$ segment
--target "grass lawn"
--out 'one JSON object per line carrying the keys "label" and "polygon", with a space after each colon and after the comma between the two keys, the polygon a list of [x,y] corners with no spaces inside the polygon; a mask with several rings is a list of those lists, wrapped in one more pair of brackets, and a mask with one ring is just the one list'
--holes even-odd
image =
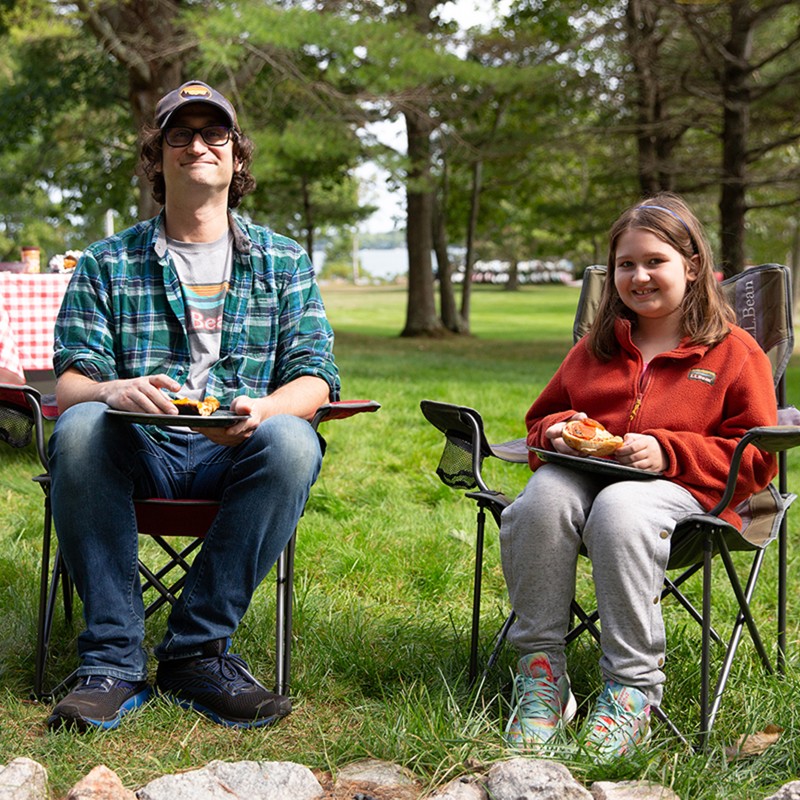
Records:
{"label": "grass lawn", "polygon": [[[27,698],[32,684],[41,525],[41,491],[29,478],[38,471],[33,451],[0,450],[0,704],[0,764],[25,755],[47,767],[54,796],[61,796],[95,764],[104,763],[119,774],[126,786],[135,788],[163,773],[195,768],[211,760],[291,760],[329,771],[366,755],[401,762],[431,786],[506,756],[499,736],[507,710],[509,670],[515,660],[509,649],[481,692],[471,692],[466,679],[474,537],[474,506],[463,495],[442,485],[434,473],[444,442],[418,411],[424,397],[473,406],[482,412],[490,440],[502,441],[522,435],[522,416],[569,347],[577,290],[566,287],[531,287],[514,294],[492,289],[477,290],[473,302],[473,337],[436,340],[401,339],[406,293],[394,287],[367,289],[327,287],[323,290],[334,329],[345,398],[373,398],[384,404],[379,413],[328,424],[322,431],[328,440],[327,460],[301,523],[297,552],[292,690],[294,714],[271,730],[236,732],[156,700],[115,732],[82,736],[47,733],[44,723],[48,708]],[[788,678],[765,676],[745,636],[708,752],[692,753],[657,723],[648,752],[606,767],[567,757],[564,762],[583,780],[650,779],[673,787],[683,800],[734,798],[762,800],[800,772],[798,678],[800,586],[796,551],[790,547]],[[699,688],[699,634],[673,602],[666,602],[669,652],[664,708],[690,731],[696,723]],[[274,586],[271,577],[261,586],[235,640],[235,648],[269,685],[274,673]],[[495,528],[489,528],[484,584],[482,645],[487,649],[507,610]],[[568,652],[572,680],[583,713],[599,689],[598,649],[588,641],[579,641]],[[723,751],[739,734],[761,730],[770,722],[786,730],[781,739],[761,756],[728,763]],[[776,548],[771,548],[754,603],[770,648],[774,648]],[[75,628],[57,618],[50,678],[59,678],[75,665]],[[497,487],[513,495],[525,484],[527,468],[497,463],[486,466]],[[800,366],[791,366],[789,397],[800,402]],[[715,601],[721,609],[732,609],[725,583],[721,579]],[[163,630],[163,616],[148,623],[151,645]],[[798,540],[798,511],[790,514],[790,543]],[[791,459],[793,486],[800,486],[800,461]],[[585,562],[579,591],[592,592]]]}

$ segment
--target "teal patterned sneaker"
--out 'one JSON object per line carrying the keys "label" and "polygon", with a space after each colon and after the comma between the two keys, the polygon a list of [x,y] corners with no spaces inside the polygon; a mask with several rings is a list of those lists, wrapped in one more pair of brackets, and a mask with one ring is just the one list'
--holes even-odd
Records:
{"label": "teal patterned sneaker", "polygon": [[634,687],[626,687],[612,681],[607,681],[603,691],[599,697],[593,710],[585,722],[581,737],[585,750],[601,761],[607,761],[635,751],[650,738],[650,704],[645,694]]}
{"label": "teal patterned sneaker", "polygon": [[508,745],[518,749],[535,748],[546,744],[575,716],[577,705],[571,690],[568,677],[564,674],[556,682],[548,657],[541,652],[523,656],[518,663],[518,674],[515,679],[514,692],[515,706],[505,732],[505,740]]}

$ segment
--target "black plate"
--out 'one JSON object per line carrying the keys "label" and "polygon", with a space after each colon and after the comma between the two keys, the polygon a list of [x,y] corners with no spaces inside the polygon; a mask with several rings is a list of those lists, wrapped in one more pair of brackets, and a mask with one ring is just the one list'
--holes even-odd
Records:
{"label": "black plate", "polygon": [[114,409],[108,409],[106,413],[124,422],[146,425],[153,425],[161,427],[188,427],[193,428],[218,427],[229,427],[240,421],[248,419],[247,416],[234,415],[224,410],[219,410],[208,416],[202,416],[140,413]]}
{"label": "black plate", "polygon": [[620,479],[651,479],[660,477],[661,473],[648,472],[632,467],[620,464],[610,459],[591,456],[584,457],[565,454],[533,447],[527,448],[533,452],[543,461]]}

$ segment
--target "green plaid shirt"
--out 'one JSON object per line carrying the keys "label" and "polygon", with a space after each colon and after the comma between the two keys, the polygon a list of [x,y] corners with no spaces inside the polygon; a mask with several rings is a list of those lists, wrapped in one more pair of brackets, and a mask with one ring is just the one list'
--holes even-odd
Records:
{"label": "green plaid shirt", "polygon": [[[184,322],[186,314],[180,283],[166,247],[162,215],[89,246],[75,269],[60,310],[55,327],[54,368],[57,376],[72,366],[95,382],[163,373],[183,384],[190,367],[190,344]],[[333,336],[308,256],[296,242],[230,213],[230,223],[234,238],[234,256],[229,288],[225,299],[219,360],[210,369],[206,392],[228,407],[235,396],[262,397],[300,376],[317,376],[330,385],[332,401],[339,397],[339,378],[332,351]]]}

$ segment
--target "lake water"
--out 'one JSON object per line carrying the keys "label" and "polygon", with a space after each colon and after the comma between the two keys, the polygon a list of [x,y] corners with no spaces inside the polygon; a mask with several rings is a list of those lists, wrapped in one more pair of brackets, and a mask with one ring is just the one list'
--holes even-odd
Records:
{"label": "lake water", "polygon": [[[362,249],[358,251],[359,269],[359,277],[365,277],[365,273],[370,276],[384,280],[388,280],[400,276],[406,275],[408,271],[408,257],[406,248],[390,248],[388,249]],[[323,269],[325,258],[325,253],[321,251],[314,254],[315,269],[318,273]]]}

